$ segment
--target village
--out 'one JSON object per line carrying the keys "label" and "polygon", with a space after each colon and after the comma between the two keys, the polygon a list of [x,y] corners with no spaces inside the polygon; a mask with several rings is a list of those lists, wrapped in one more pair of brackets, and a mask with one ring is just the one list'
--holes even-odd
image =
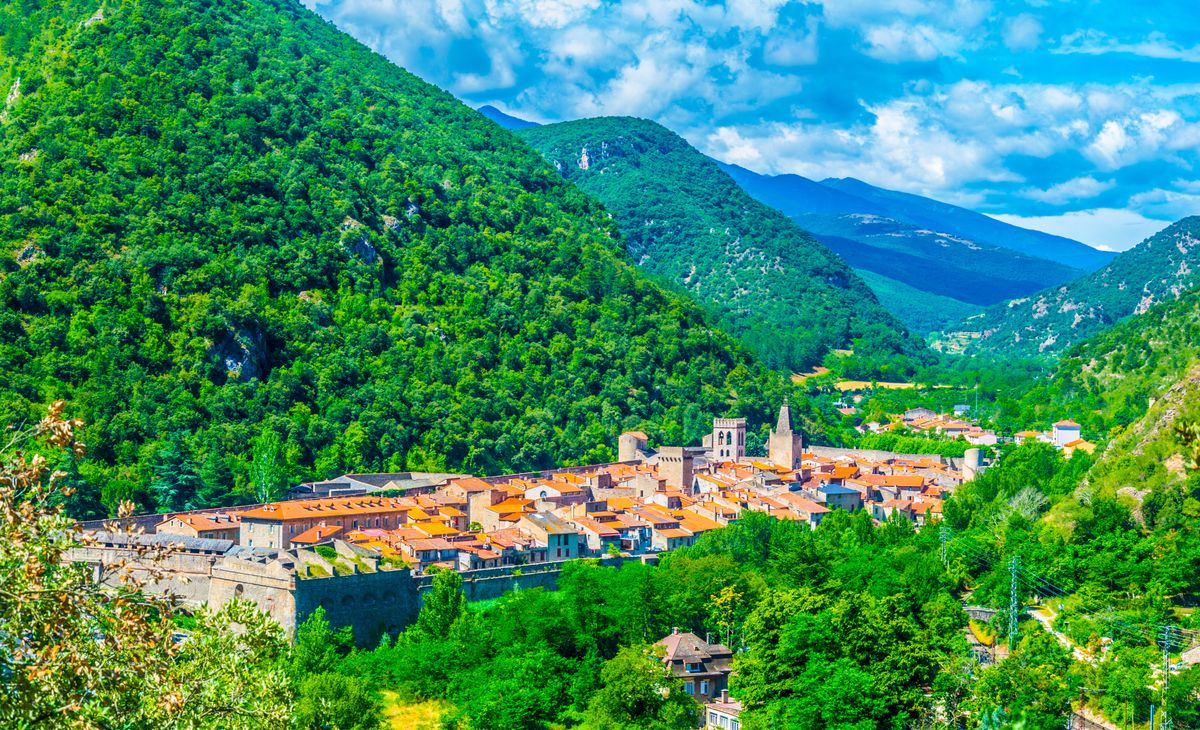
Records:
{"label": "village", "polygon": [[154,526],[154,533],[230,540],[244,547],[283,550],[348,541],[423,575],[432,568],[466,571],[606,555],[641,556],[692,545],[701,535],[735,521],[746,510],[817,526],[833,509],[866,510],[880,523],[897,515],[920,526],[938,517],[944,497],[982,468],[978,450],[957,461],[935,456],[899,455],[804,446],[801,434],[792,430],[788,405],[782,406],[765,459],[745,455],[746,420],[718,418],[702,446],[649,448],[646,433],[630,432],[620,435],[617,463],[502,476],[399,474],[350,474],[334,480],[301,485],[292,492],[296,499],[249,508],[169,514]]}
{"label": "village", "polygon": [[[999,435],[995,430],[982,428],[967,415],[973,410],[967,404],[954,405],[952,413],[941,414],[927,407],[915,407],[891,416],[887,422],[858,420],[853,428],[861,434],[904,432],[949,440],[961,439],[971,446],[995,446],[1001,443],[1021,444],[1026,441],[1035,441],[1049,444],[1060,450],[1065,458],[1070,458],[1076,450],[1090,454],[1096,450],[1096,444],[1083,438],[1080,424],[1066,418],[1052,424],[1050,431],[1022,430],[1009,436]],[[852,417],[858,414],[858,408],[841,400],[836,407],[840,416]]]}

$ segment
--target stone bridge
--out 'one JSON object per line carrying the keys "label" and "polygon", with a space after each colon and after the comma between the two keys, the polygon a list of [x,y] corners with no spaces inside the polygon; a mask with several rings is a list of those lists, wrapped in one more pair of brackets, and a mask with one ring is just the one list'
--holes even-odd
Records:
{"label": "stone bridge", "polygon": [[995,609],[981,606],[967,605],[964,610],[970,618],[978,621],[989,622],[999,612]]}

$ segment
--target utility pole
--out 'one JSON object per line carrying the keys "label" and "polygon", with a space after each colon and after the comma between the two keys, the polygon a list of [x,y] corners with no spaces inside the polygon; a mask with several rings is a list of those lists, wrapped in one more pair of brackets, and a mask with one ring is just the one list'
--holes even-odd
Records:
{"label": "utility pole", "polygon": [[1168,694],[1170,671],[1170,652],[1176,640],[1175,632],[1177,628],[1171,625],[1162,626],[1160,633],[1160,644],[1163,650],[1163,662],[1162,701],[1160,713],[1160,725],[1166,730],[1171,728],[1171,719],[1167,713],[1168,705]]}
{"label": "utility pole", "polygon": [[1009,617],[1009,652],[1010,656],[1015,653],[1018,624],[1019,603],[1018,598],[1018,586],[1019,556],[1015,555],[1010,560],[1010,594]]}

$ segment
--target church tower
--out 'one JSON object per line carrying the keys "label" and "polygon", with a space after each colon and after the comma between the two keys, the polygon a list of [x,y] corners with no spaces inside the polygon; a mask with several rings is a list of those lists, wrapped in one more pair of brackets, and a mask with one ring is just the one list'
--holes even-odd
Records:
{"label": "church tower", "polygon": [[713,429],[710,452],[712,458],[718,461],[738,461],[745,457],[745,444],[746,422],[745,418],[714,418],[713,423]]}
{"label": "church tower", "polygon": [[792,430],[789,405],[785,398],[780,410],[775,429],[770,432],[768,440],[768,449],[769,459],[777,466],[793,469],[799,466],[803,451],[802,438],[801,434]]}

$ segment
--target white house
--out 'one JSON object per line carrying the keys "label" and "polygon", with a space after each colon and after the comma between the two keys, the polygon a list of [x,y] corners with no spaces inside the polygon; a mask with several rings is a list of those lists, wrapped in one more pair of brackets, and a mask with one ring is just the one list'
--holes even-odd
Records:
{"label": "white house", "polygon": [[1053,424],[1052,438],[1052,442],[1054,446],[1061,448],[1067,444],[1081,439],[1081,429],[1080,424],[1070,420],[1063,420]]}

